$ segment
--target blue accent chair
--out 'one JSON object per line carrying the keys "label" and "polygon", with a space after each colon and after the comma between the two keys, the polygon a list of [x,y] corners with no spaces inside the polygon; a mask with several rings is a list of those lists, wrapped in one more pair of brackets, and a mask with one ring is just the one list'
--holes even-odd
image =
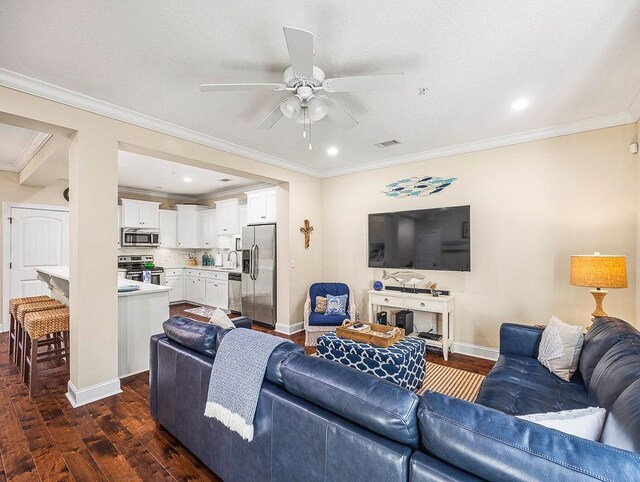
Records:
{"label": "blue accent chair", "polygon": [[[335,332],[336,327],[341,325],[346,318],[355,321],[355,302],[352,290],[345,283],[326,283],[314,283],[309,289],[304,309],[304,326],[306,335],[305,346],[316,346],[318,337],[326,333]],[[316,313],[316,296],[326,297],[328,293],[335,296],[348,294],[346,316],[336,315],[326,315],[323,313]]]}

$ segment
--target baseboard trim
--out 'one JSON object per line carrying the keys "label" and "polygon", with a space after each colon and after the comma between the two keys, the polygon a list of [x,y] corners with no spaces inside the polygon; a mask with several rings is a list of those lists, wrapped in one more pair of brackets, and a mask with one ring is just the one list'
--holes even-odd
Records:
{"label": "baseboard trim", "polygon": [[498,349],[483,346],[464,343],[458,342],[454,342],[451,347],[453,352],[456,353],[490,360],[494,361],[498,359],[499,353]]}
{"label": "baseboard trim", "polygon": [[286,325],[281,323],[277,323],[275,327],[275,331],[283,334],[290,335],[300,332],[304,330],[304,322],[300,322],[292,325]]}
{"label": "baseboard trim", "polygon": [[85,388],[79,389],[70,381],[68,381],[68,389],[66,396],[70,403],[74,408],[111,396],[121,393],[120,381],[118,378],[93,385]]}

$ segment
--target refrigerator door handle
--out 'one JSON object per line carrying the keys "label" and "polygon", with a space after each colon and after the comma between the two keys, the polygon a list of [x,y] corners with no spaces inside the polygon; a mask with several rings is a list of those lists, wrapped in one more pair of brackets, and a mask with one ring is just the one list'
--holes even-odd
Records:
{"label": "refrigerator door handle", "polygon": [[251,247],[250,254],[250,269],[249,273],[252,280],[256,281],[255,272],[255,266],[256,262],[255,255],[255,248],[257,247],[254,243]]}
{"label": "refrigerator door handle", "polygon": [[255,254],[253,266],[254,276],[254,280],[257,280],[258,274],[258,263],[259,253],[259,249],[258,245],[254,245],[255,247]]}

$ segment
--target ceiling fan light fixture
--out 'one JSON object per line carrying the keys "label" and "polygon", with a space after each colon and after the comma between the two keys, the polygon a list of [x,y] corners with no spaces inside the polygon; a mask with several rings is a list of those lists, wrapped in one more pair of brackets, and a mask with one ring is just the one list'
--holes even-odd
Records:
{"label": "ceiling fan light fixture", "polygon": [[317,121],[323,118],[327,115],[328,109],[325,103],[316,97],[311,97],[307,102],[307,106],[309,118],[313,122]]}
{"label": "ceiling fan light fixture", "polygon": [[282,112],[287,118],[292,119],[297,118],[298,114],[301,109],[302,100],[299,96],[293,95],[280,104],[280,108]]}

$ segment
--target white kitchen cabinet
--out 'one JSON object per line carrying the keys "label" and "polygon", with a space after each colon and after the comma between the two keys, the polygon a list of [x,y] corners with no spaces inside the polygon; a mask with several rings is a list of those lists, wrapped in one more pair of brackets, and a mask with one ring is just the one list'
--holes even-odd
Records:
{"label": "white kitchen cabinet", "polygon": [[159,245],[163,248],[177,248],[177,212],[170,210],[159,210],[159,220],[160,240]]}
{"label": "white kitchen cabinet", "polygon": [[197,212],[198,232],[198,247],[206,249],[217,247],[217,231],[216,227],[217,221],[217,210],[208,209]]}
{"label": "white kitchen cabinet", "polygon": [[228,236],[240,234],[239,224],[238,199],[228,199],[230,200],[219,201],[214,204],[216,204],[217,234],[220,236]]}
{"label": "white kitchen cabinet", "polygon": [[276,198],[276,192],[275,188],[269,188],[260,190],[247,192],[247,224],[255,224],[276,223],[276,218],[277,207]]}
{"label": "white kitchen cabinet", "polygon": [[118,205],[118,219],[117,240],[117,247],[121,249],[121,240],[122,236],[121,232],[122,228],[122,207]]}
{"label": "white kitchen cabinet", "polygon": [[198,213],[204,209],[204,207],[195,205],[177,205],[177,247],[191,249],[196,248],[200,248],[198,236]]}
{"label": "white kitchen cabinet", "polygon": [[211,306],[223,309],[228,309],[228,281],[215,279],[206,279],[205,298],[205,305]]}
{"label": "white kitchen cabinet", "polygon": [[185,300],[185,287],[184,276],[165,276],[165,285],[171,288],[171,291],[169,293],[169,302],[171,303]]}
{"label": "white kitchen cabinet", "polygon": [[136,200],[122,199],[122,227],[127,228],[136,228],[159,229],[159,203],[155,202],[143,201]]}
{"label": "white kitchen cabinet", "polygon": [[248,222],[247,221],[247,206],[245,203],[244,205],[240,205],[238,208],[239,225],[239,231],[238,235],[242,235],[242,228],[247,226]]}
{"label": "white kitchen cabinet", "polygon": [[205,298],[206,282],[204,278],[200,277],[190,276],[185,276],[185,296],[186,300],[193,303],[205,305]]}

